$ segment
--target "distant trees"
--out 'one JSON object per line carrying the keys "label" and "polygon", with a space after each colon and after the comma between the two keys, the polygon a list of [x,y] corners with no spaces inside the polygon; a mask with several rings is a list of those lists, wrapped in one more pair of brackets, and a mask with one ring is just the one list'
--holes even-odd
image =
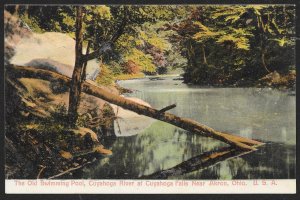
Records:
{"label": "distant trees", "polygon": [[178,23],[171,24],[168,28],[176,31],[176,34],[172,38],[180,43],[181,48],[181,52],[188,60],[185,70],[185,81],[202,84],[231,84],[243,79],[256,80],[266,74],[275,70],[283,73],[287,71],[295,65],[294,60],[294,44],[295,26],[294,22],[295,14],[295,10],[294,6],[278,6],[254,5],[234,6],[203,6],[195,7],[188,18]]}

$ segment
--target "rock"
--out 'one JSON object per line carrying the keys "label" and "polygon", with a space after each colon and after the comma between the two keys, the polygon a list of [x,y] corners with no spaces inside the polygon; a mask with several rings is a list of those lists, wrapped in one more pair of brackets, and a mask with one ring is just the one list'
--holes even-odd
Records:
{"label": "rock", "polygon": [[5,30],[4,28],[5,46],[4,57],[5,65],[9,65],[10,59],[14,56],[15,52],[15,48],[17,45],[22,39],[22,38],[26,38],[30,36],[32,34],[31,31],[24,27],[22,27],[22,21],[20,20],[16,17],[12,15],[8,12],[4,10],[4,24]]}
{"label": "rock", "polygon": [[[47,69],[58,72],[71,78],[75,61],[75,44],[75,40],[67,34],[56,32],[34,33],[26,27],[22,21],[8,12],[4,10],[4,18],[5,56],[4,54],[5,65],[8,65],[9,63],[23,66],[31,66],[43,69]],[[100,70],[98,61],[95,59],[87,62],[87,79],[94,80],[98,74]],[[83,52],[87,51],[83,48]]]}
{"label": "rock", "polygon": [[71,153],[63,150],[62,151],[61,149],[60,154],[63,158],[70,160],[68,159],[72,159],[72,157],[73,157]]}
{"label": "rock", "polygon": [[77,146],[75,147],[74,148],[75,151],[80,151],[80,147]]}
{"label": "rock", "polygon": [[25,117],[28,117],[30,113],[29,112],[21,111],[20,110],[20,114]]}
{"label": "rock", "polygon": [[73,133],[81,135],[81,137],[83,137],[87,134],[89,134],[93,141],[95,142],[99,142],[98,137],[96,133],[90,129],[82,127],[78,127],[78,129],[70,129],[68,130],[73,132]]}
{"label": "rock", "polygon": [[79,166],[79,164],[75,162],[73,164],[74,168],[75,167]]}
{"label": "rock", "polygon": [[102,118],[102,122],[100,126],[101,132],[102,132],[102,136],[107,137],[115,137],[116,135],[115,136],[114,122],[116,118],[114,111],[111,105],[107,103],[105,103],[103,107],[102,114],[103,112]]}
{"label": "rock", "polygon": [[268,74],[262,78],[258,80],[258,84],[261,86],[278,87],[282,87],[293,88],[295,84],[296,80],[296,74],[295,70],[291,70],[287,73],[283,74],[281,74],[276,71],[272,72]]}
{"label": "rock", "polygon": [[36,129],[40,126],[37,124],[28,124],[24,127],[26,127],[26,129]]}
{"label": "rock", "polygon": [[[150,118],[122,108],[122,107],[117,106],[112,104],[110,105],[112,106],[117,119],[116,119],[114,123],[115,131],[116,136],[120,137],[124,136],[128,136],[135,135],[139,133],[143,130],[151,125],[155,120],[155,119]],[[133,97],[125,97],[128,99],[146,106],[151,107],[150,104],[140,99]]]}
{"label": "rock", "polygon": [[101,146],[97,146],[99,147],[95,147],[94,150],[95,152],[103,155],[112,155],[112,151],[104,148]]}
{"label": "rock", "polygon": [[[68,35],[63,33],[53,32],[46,32],[41,34],[37,33],[32,33],[27,37],[21,38],[19,42],[14,46],[15,55],[11,58],[10,63],[12,64],[24,66],[29,66],[56,71],[60,73],[69,77],[73,77],[72,76],[75,60],[75,51],[71,51],[75,48],[75,40]],[[88,62],[87,67],[87,78],[94,80],[99,72],[99,64],[95,59]],[[85,52],[85,49],[82,51]]]}

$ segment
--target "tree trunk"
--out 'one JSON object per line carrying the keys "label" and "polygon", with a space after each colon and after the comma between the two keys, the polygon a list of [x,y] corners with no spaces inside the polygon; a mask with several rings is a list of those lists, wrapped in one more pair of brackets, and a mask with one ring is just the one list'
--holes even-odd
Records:
{"label": "tree trunk", "polygon": [[[84,61],[82,73],[81,78],[82,81],[85,81],[86,79],[86,70],[88,62],[88,60]],[[90,50],[91,42],[89,39],[86,51],[86,55],[89,54]]]}
{"label": "tree trunk", "polygon": [[270,73],[270,71],[267,66],[266,64],[265,57],[265,50],[266,52],[264,41],[264,33],[262,32],[260,36],[260,41],[261,39],[260,43],[261,53],[261,62],[263,67],[267,73]]}
{"label": "tree trunk", "polygon": [[203,64],[206,65],[207,65],[207,60],[205,50],[205,46],[203,45],[201,45],[201,47],[203,58]]}
{"label": "tree trunk", "polygon": [[19,12],[19,9],[20,5],[18,3],[16,6],[15,4],[15,9],[13,15],[18,16]]}
{"label": "tree trunk", "polygon": [[73,72],[72,77],[70,88],[69,101],[69,105],[68,114],[69,118],[70,126],[74,126],[76,123],[78,116],[77,110],[80,102],[81,85],[82,79],[81,81],[83,67],[82,56],[82,45],[83,41],[82,26],[82,7],[78,5],[77,9],[76,20],[76,35],[75,56],[75,64]]}
{"label": "tree trunk", "polygon": [[191,41],[189,41],[187,45],[187,52],[188,58],[190,62],[190,64],[192,67],[196,67],[194,66],[196,65],[194,59],[195,61],[195,56],[193,47]]}
{"label": "tree trunk", "polygon": [[[100,87],[93,85],[87,82],[83,82],[82,87],[83,92],[88,94],[102,99],[111,103],[122,107],[123,108],[137,113],[143,115],[166,122],[191,132],[202,136],[209,137],[219,140],[233,146],[238,149],[247,150],[255,150],[255,147],[264,144],[254,140],[241,137],[218,131],[215,130],[205,125],[199,123],[191,119],[178,117],[170,113],[163,112],[163,113],[156,109],[142,105],[118,95],[113,94],[105,90]],[[68,77],[57,73],[46,70],[38,69],[31,67],[20,67],[12,65],[7,67],[7,75],[9,75],[13,78],[27,77],[28,78],[38,78],[48,80],[48,81],[59,80],[66,83],[67,85],[73,82]]]}
{"label": "tree trunk", "polygon": [[263,49],[262,48],[261,57],[262,64],[267,73],[270,73],[270,71],[267,66],[265,60],[265,50]]}
{"label": "tree trunk", "polygon": [[265,26],[264,22],[261,16],[258,16],[257,18],[258,22],[258,26],[260,33],[260,42],[261,58],[261,62],[264,69],[267,73],[270,73],[270,71],[267,66],[265,59],[265,52],[266,50],[265,45],[265,41],[266,25]]}

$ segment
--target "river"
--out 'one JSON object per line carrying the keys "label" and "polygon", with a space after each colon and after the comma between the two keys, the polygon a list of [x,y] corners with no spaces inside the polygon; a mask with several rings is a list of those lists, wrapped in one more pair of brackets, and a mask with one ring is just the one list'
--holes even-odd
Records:
{"label": "river", "polygon": [[[296,97],[288,92],[267,88],[206,88],[184,84],[179,80],[173,80],[171,76],[160,80],[140,79],[123,81],[119,82],[121,86],[135,91],[127,96],[139,98],[147,102],[153,107],[158,109],[176,103],[177,107],[168,111],[179,116],[191,118],[218,130],[262,141],[267,143],[257,151],[249,154],[223,161],[209,167],[170,177],[171,179],[295,179],[296,147]],[[200,154],[217,149],[226,145],[219,141],[191,134],[174,126],[159,121],[155,121],[147,128],[136,135],[126,137],[126,132],[123,137],[119,137],[113,141],[103,141],[105,146],[110,146],[113,152],[112,156],[101,159],[92,166],[84,169],[82,174],[83,178],[102,179],[131,179],[173,167],[182,162]]]}

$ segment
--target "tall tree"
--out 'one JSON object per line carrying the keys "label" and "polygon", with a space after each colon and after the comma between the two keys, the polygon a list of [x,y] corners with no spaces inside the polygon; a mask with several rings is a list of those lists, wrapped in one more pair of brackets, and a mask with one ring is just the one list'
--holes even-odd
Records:
{"label": "tall tree", "polygon": [[[83,21],[84,7],[80,6],[76,6],[76,21],[75,25],[76,29],[75,38],[76,43],[75,48],[75,64],[72,76],[72,79],[70,87],[69,102],[69,107],[68,111],[69,119],[70,126],[75,126],[78,118],[78,109],[80,101],[82,83],[85,77],[86,63],[90,60],[101,57],[104,54],[112,50],[113,45],[120,37],[124,32],[126,26],[128,22],[128,10],[125,6],[123,10],[121,21],[117,21],[118,25],[114,33],[110,35],[111,36],[104,41],[97,40],[97,37],[94,37],[93,46],[95,50],[90,53],[90,48],[91,44],[89,41],[88,50],[84,56],[82,52],[83,44]],[[96,32],[98,27],[93,27]],[[94,26],[93,22],[90,26]],[[96,10],[97,12],[100,10]]]}
{"label": "tall tree", "polygon": [[82,6],[77,6],[76,9],[76,26],[75,24],[76,29],[75,40],[76,40],[75,51],[75,62],[70,89],[69,98],[69,110],[68,108],[69,121],[71,126],[75,125],[76,119],[77,121],[78,115],[77,111],[79,104],[80,100],[81,86],[82,78],[83,70],[84,66],[82,50],[83,44],[83,31],[82,33],[83,10]]}
{"label": "tall tree", "polygon": [[83,46],[83,6],[76,6],[76,21],[75,28],[76,26],[75,41],[76,41],[75,48],[75,63],[70,87],[69,100],[69,107],[68,111],[69,119],[70,126],[75,126],[76,122],[78,118],[78,108],[80,101],[81,90],[82,82],[84,81],[86,72],[86,63],[90,60],[97,58],[107,51],[111,49],[111,43],[118,39],[119,36],[124,28],[122,24],[112,37],[111,41],[106,42],[101,45],[98,49],[93,52],[89,53],[90,45],[88,45],[87,53],[84,56],[82,52]]}

